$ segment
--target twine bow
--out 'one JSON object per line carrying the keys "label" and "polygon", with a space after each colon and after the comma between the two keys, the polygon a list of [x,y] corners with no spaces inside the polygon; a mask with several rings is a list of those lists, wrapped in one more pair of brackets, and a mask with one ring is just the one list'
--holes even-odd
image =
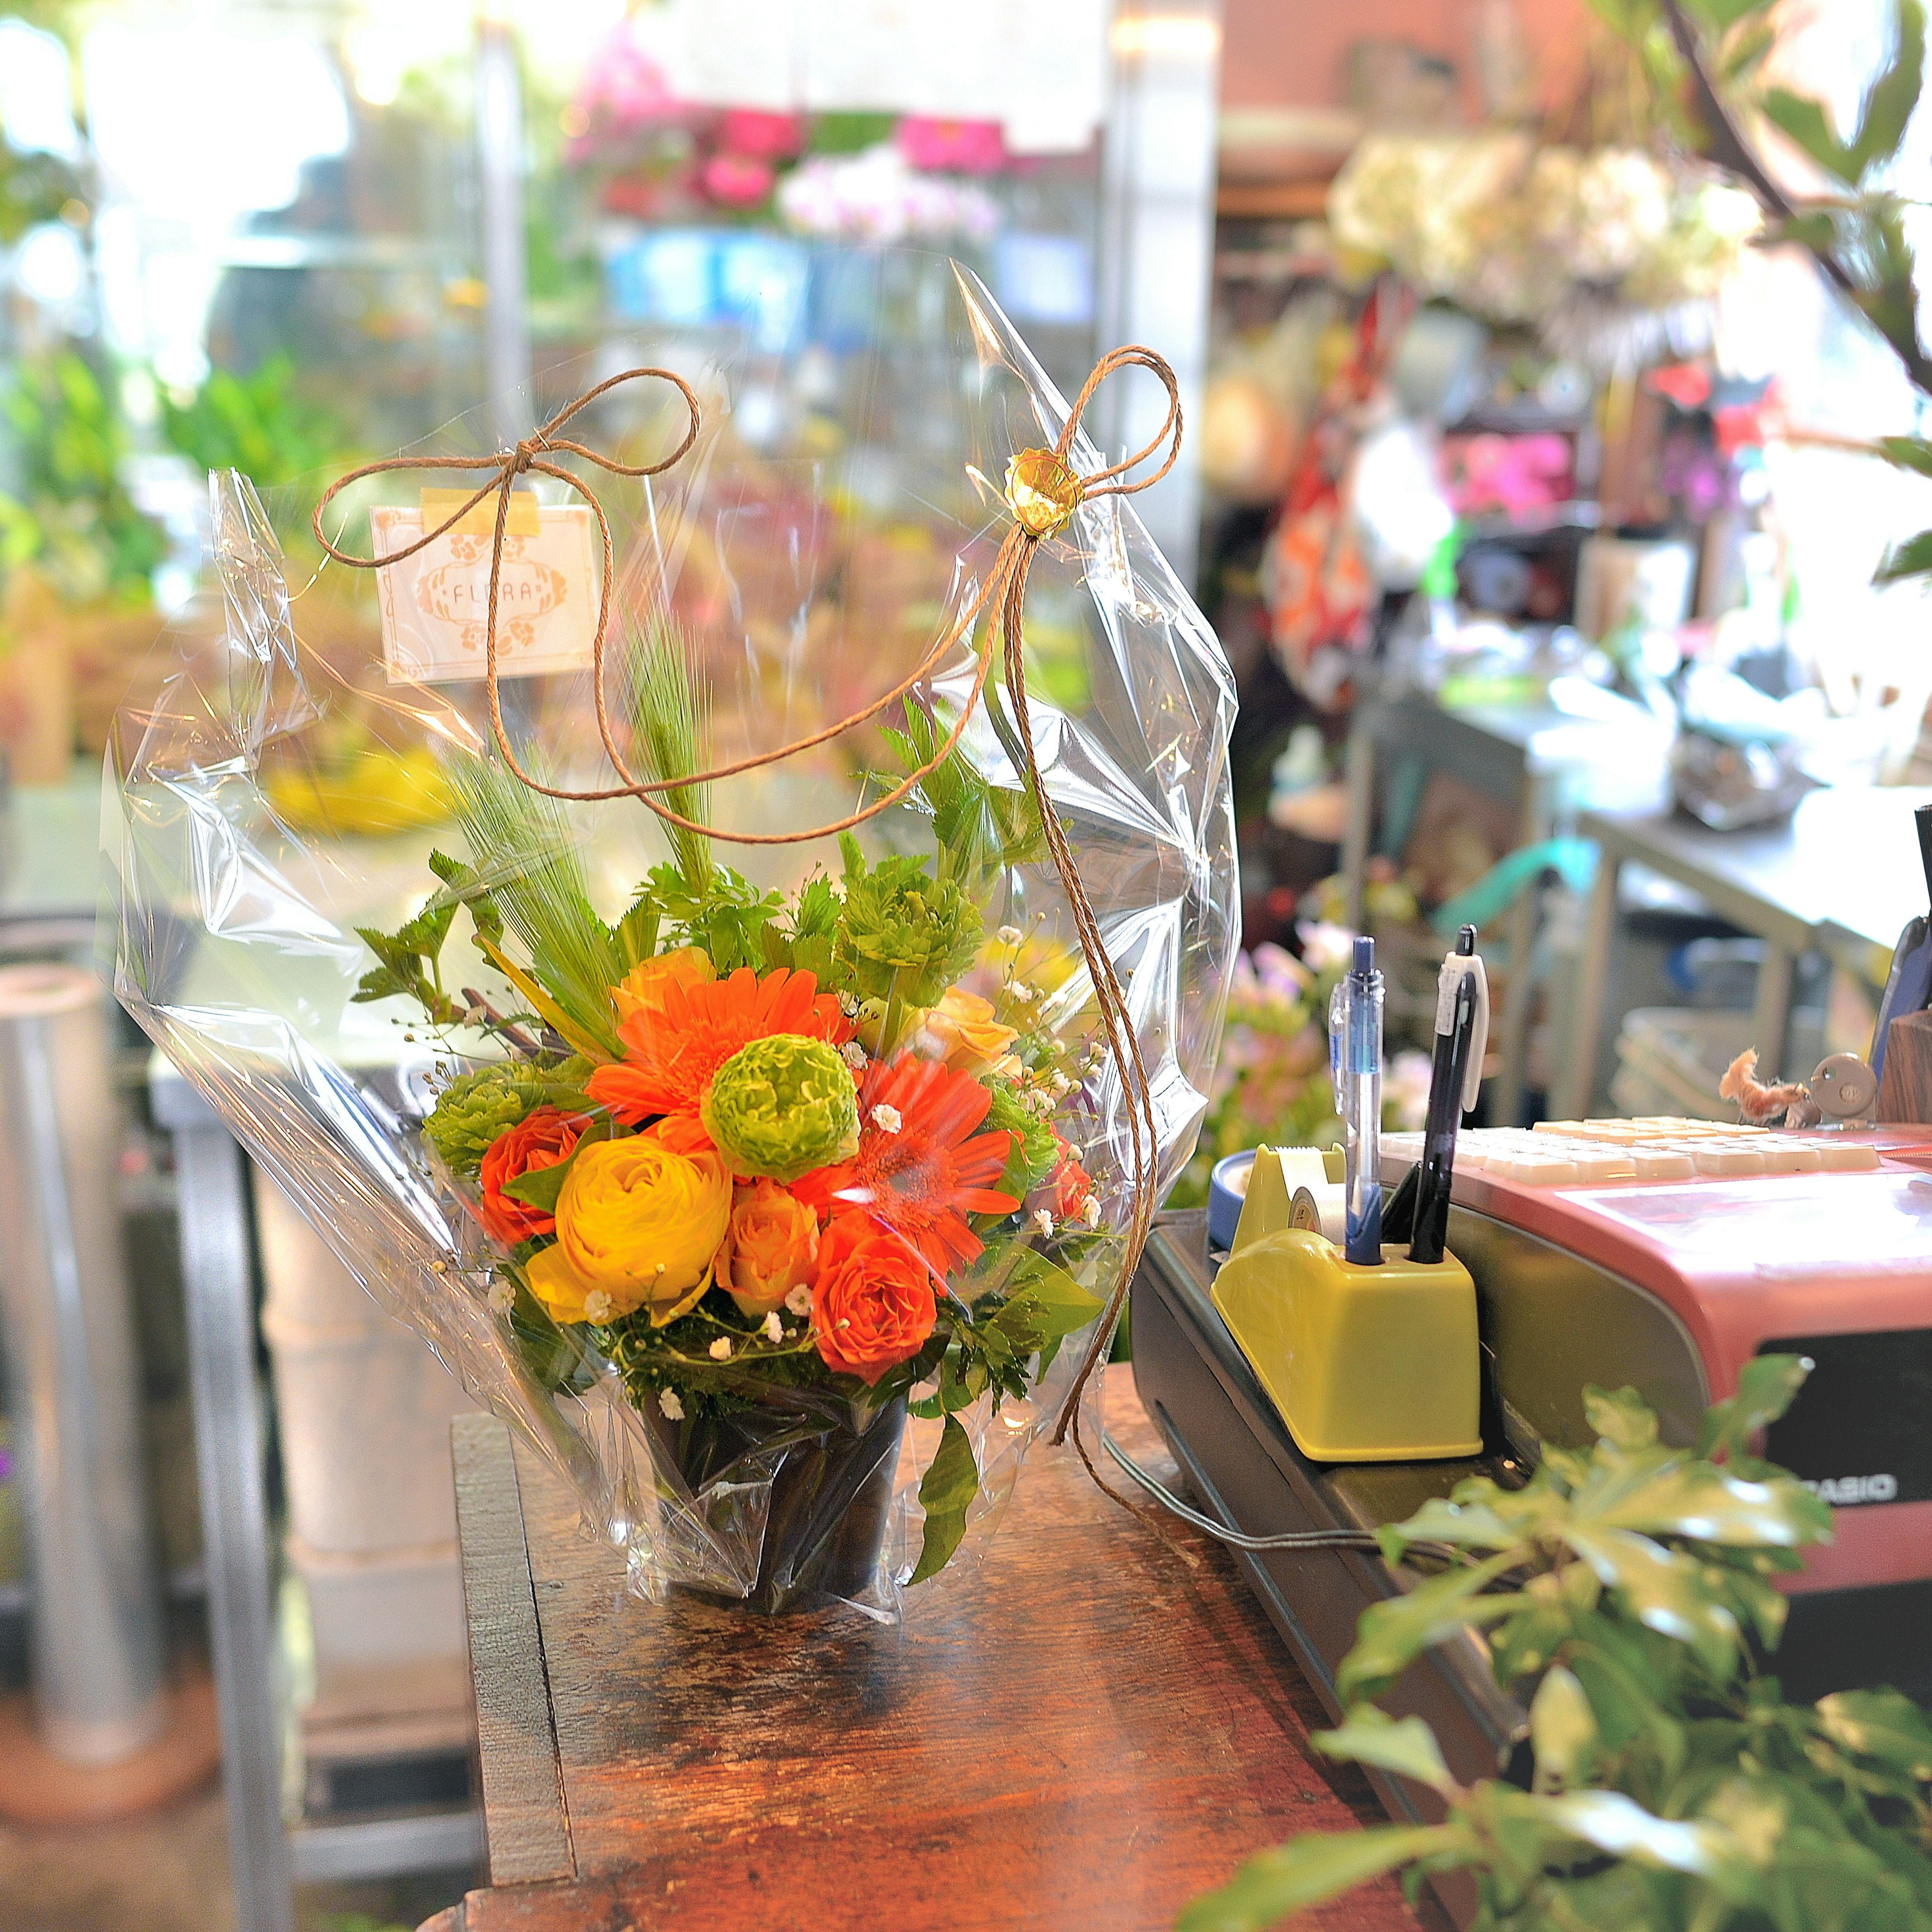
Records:
{"label": "twine bow", "polygon": [[[848,831],[904,800],[952,754],[976,710],[992,668],[995,634],[1003,640],[1005,671],[1028,785],[1071,910],[1108,1047],[1121,1078],[1132,1154],[1132,1202],[1118,1277],[1054,1426],[1056,1445],[1072,1430],[1082,1460],[1098,1484],[1138,1516],[1144,1513],[1104,1482],[1079,1436],[1079,1403],[1112,1336],[1151,1224],[1157,1178],[1157,1128],[1151,1089],[1133,1020],[1054,805],[1046,790],[1034,753],[1025,682],[1022,619],[1028,574],[1040,544],[1061,530],[1084,502],[1138,493],[1168,475],[1179,455],[1183,421],[1176,376],[1162,356],[1142,346],[1121,346],[1104,357],[1088,376],[1052,449],[1025,448],[1010,460],[1004,498],[1014,520],[980,592],[908,676],[860,710],[770,751],[754,752],[700,772],[645,781],[634,775],[615,740],[605,699],[605,666],[614,550],[608,518],[593,490],[548,457],[557,452],[580,456],[613,475],[640,478],[669,470],[692,448],[699,433],[699,406],[688,385],[669,370],[634,368],[604,380],[561,410],[530,437],[493,456],[470,459],[401,456],[369,464],[338,478],[318,502],[313,520],[316,539],[332,558],[354,568],[376,569],[416,554],[448,531],[494,490],[498,495],[486,622],[485,679],[493,739],[509,771],[532,791],[572,802],[635,796],[669,826],[726,842],[761,846],[804,843]],[[498,682],[496,616],[504,538],[514,478],[532,470],[564,482],[588,502],[597,518],[604,549],[602,586],[592,648],[593,691],[600,738],[619,784],[585,790],[544,784],[522,769],[502,725]],[[910,694],[992,609],[998,616],[975,650],[974,680],[957,720],[931,757],[886,793],[841,820],[803,830],[760,834],[724,830],[683,816],[658,796],[780,763],[867,722]],[[435,467],[495,471],[457,512],[406,548],[383,557],[360,557],[338,548],[322,529],[322,512],[344,488],[371,474]],[[629,466],[556,433],[596,398],[624,382],[652,376],[675,385],[689,410],[690,425],[676,450],[653,464]],[[1107,376],[1132,366],[1154,374],[1168,395],[1167,416],[1155,437],[1124,461],[1082,476],[1069,460],[1086,406]],[[1128,475],[1159,455],[1159,467],[1130,481]]]}

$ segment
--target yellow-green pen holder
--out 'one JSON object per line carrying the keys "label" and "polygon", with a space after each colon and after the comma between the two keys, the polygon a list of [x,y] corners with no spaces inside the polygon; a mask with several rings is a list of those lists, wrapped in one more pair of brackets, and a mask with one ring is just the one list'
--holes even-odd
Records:
{"label": "yellow-green pen holder", "polygon": [[1386,1245],[1379,1267],[1349,1264],[1339,1246],[1310,1227],[1293,1226],[1293,1199],[1274,1150],[1258,1150],[1234,1246],[1211,1287],[1212,1300],[1304,1455],[1318,1462],[1352,1462],[1466,1458],[1480,1453],[1479,1367],[1475,1292],[1467,1269],[1450,1254],[1436,1264],[1411,1263],[1400,1248]]}

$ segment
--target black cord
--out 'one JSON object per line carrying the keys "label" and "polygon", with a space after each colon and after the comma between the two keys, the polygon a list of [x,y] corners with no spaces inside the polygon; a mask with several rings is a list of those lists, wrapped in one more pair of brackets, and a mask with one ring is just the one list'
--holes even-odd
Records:
{"label": "black cord", "polygon": [[[1103,1426],[1101,1441],[1107,1454],[1126,1474],[1175,1516],[1225,1544],[1250,1552],[1323,1549],[1363,1550],[1382,1554],[1380,1542],[1372,1532],[1340,1529],[1287,1532],[1268,1536],[1251,1536],[1194,1510],[1135,1462]],[[1418,1541],[1407,1546],[1409,1551],[1454,1561],[1459,1553],[1448,1545]]]}

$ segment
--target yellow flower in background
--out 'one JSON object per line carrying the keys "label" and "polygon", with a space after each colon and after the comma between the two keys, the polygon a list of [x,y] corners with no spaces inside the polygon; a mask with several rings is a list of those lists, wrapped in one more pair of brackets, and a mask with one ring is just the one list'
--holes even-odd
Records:
{"label": "yellow flower in background", "polygon": [[558,1240],[532,1258],[525,1270],[532,1292],[559,1322],[610,1321],[648,1305],[655,1324],[667,1322],[704,1292],[729,1226],[733,1198],[731,1179],[716,1153],[677,1154],[650,1136],[638,1136],[580,1148],[560,1195],[556,1214]]}
{"label": "yellow flower in background", "polygon": [[938,1002],[924,1016],[923,1028],[937,1044],[947,1066],[969,1072],[1000,1066],[1017,1034],[1016,1028],[998,1023],[991,1001],[955,986],[946,989]]}
{"label": "yellow flower in background", "polygon": [[286,767],[266,778],[264,788],[278,815],[296,830],[337,835],[380,836],[440,824],[450,818],[453,803],[442,768],[431,752],[421,748],[400,754],[372,745],[329,765]]}
{"label": "yellow flower in background", "polygon": [[613,1004],[620,1025],[629,1020],[658,992],[673,984],[689,986],[710,983],[716,979],[716,970],[708,956],[700,948],[688,946],[674,950],[640,963],[612,991]]}

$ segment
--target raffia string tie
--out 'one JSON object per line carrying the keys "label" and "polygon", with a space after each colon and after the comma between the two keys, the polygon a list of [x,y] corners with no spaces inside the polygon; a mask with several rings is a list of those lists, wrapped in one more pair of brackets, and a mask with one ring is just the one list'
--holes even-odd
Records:
{"label": "raffia string tie", "polygon": [[[952,753],[978,707],[1000,644],[1028,784],[1072,914],[1108,1048],[1120,1078],[1130,1144],[1132,1206],[1111,1296],[1054,1425],[1055,1444],[1071,1432],[1084,1464],[1100,1486],[1138,1516],[1148,1514],[1102,1478],[1080,1434],[1081,1400],[1108,1346],[1150,1227],[1157,1182],[1157,1120],[1136,1028],[1057,810],[1043,784],[1034,752],[1026,687],[1022,621],[1028,575],[1039,546],[1063,530],[1084,503],[1142,491],[1167,475],[1178,459],[1184,427],[1177,380],[1170,365],[1152,350],[1132,345],[1112,350],[1089,374],[1052,448],[1023,448],[1010,460],[1003,495],[1013,520],[982,587],[907,676],[859,710],[785,744],[695,772],[644,780],[634,775],[616,742],[606,704],[606,661],[614,555],[609,521],[593,489],[550,458],[560,454],[583,458],[614,476],[641,478],[668,470],[692,448],[700,430],[699,405],[688,385],[669,370],[636,368],[604,380],[561,410],[531,436],[493,456],[470,459],[397,456],[348,472],[325,493],[314,514],[315,536],[331,557],[354,568],[376,569],[422,551],[494,491],[498,496],[486,618],[485,680],[493,740],[508,770],[533,791],[570,802],[635,796],[668,825],[730,844],[758,846],[806,843],[851,830],[903,800]],[[586,790],[544,783],[523,769],[504,730],[500,708],[496,632],[498,594],[511,491],[515,477],[533,470],[560,480],[584,498],[596,515],[602,542],[602,583],[592,650],[593,689],[600,739],[619,784]],[[734,832],[683,816],[660,796],[778,764],[840,736],[907,699],[991,612],[994,619],[976,637],[974,682],[958,718],[932,755],[888,790],[844,818],[821,825],[782,832]],[[359,556],[339,548],[322,530],[322,512],[340,492],[359,479],[385,472],[441,468],[494,471],[455,513],[406,548],[382,558]],[[620,384],[648,376],[674,384],[686,403],[690,424],[675,451],[652,464],[628,466],[556,433],[588,404]],[[1158,434],[1122,462],[1081,476],[1070,460],[1086,408],[1106,377],[1129,367],[1146,370],[1162,384],[1169,406]],[[1158,457],[1158,466],[1134,476]]]}

